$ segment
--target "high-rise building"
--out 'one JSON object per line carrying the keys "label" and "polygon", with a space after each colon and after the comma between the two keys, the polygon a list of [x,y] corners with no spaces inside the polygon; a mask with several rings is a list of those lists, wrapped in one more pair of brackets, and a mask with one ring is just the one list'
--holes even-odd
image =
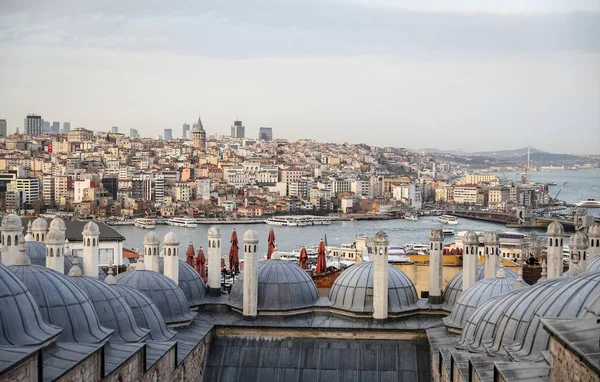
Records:
{"label": "high-rise building", "polygon": [[28,114],[24,121],[24,135],[41,135],[43,130],[43,120],[41,116],[32,114]]}
{"label": "high-rise building", "polygon": [[62,133],[65,134],[69,132],[70,130],[70,122],[63,122],[63,128]]}
{"label": "high-rise building", "polygon": [[198,121],[192,133],[193,135],[193,141],[194,147],[196,150],[200,150],[201,152],[205,152],[206,150],[206,133],[203,127],[200,117],[199,117]]}
{"label": "high-rise building", "polygon": [[182,136],[185,140],[186,139],[188,138],[188,134],[190,130],[190,124],[184,122],[182,132]]}
{"label": "high-rise building", "polygon": [[0,119],[0,138],[6,138],[7,136],[7,123],[5,119]]}
{"label": "high-rise building", "polygon": [[164,128],[164,139],[167,140],[172,140],[173,138],[172,129],[170,128]]}
{"label": "high-rise building", "polygon": [[106,190],[111,197],[115,200],[117,199],[118,183],[118,179],[115,177],[103,177],[101,181],[104,190]]}
{"label": "high-rise building", "polygon": [[261,140],[268,141],[272,141],[273,137],[272,127],[260,127],[259,130],[259,134],[258,139]]}
{"label": "high-rise building", "polygon": [[231,137],[236,138],[245,138],[245,126],[242,125],[242,121],[240,121],[236,120],[235,122],[234,120],[234,125],[231,126]]}
{"label": "high-rise building", "polygon": [[112,126],[111,129],[111,133],[116,134],[120,131],[119,130],[118,126]]}
{"label": "high-rise building", "polygon": [[50,132],[53,134],[59,134],[60,132],[60,122],[53,122],[51,128],[50,127]]}
{"label": "high-rise building", "polygon": [[135,138],[139,138],[139,134],[137,130],[137,129],[130,128],[130,137]]}

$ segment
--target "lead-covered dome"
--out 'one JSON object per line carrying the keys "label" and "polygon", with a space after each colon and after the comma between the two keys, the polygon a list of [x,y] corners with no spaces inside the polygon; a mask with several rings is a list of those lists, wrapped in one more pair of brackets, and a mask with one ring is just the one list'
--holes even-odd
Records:
{"label": "lead-covered dome", "polygon": [[[343,310],[358,313],[373,313],[373,292],[374,266],[373,262],[362,262],[353,265],[346,269],[335,281],[329,294],[329,298],[332,307]],[[417,308],[416,304],[418,297],[415,287],[411,280],[401,271],[395,267],[388,265],[388,311],[391,313],[399,313],[413,310]]]}
{"label": "lead-covered dome", "polygon": [[8,214],[3,217],[1,222],[0,224],[0,228],[3,230],[8,230],[13,231],[17,230],[22,231],[23,228],[21,220],[19,216],[15,214]]}
{"label": "lead-covered dome", "polygon": [[51,325],[44,321],[36,301],[25,285],[21,281],[20,279],[5,266],[0,264],[0,329],[0,346],[39,346],[47,343],[57,338],[63,330],[58,327]]}
{"label": "lead-covered dome", "polygon": [[145,339],[148,334],[149,330],[145,329],[139,327],[129,306],[126,301],[116,288],[94,278],[82,276],[73,276],[69,278],[88,296],[96,311],[101,324],[106,327],[115,330],[110,338],[110,342],[139,342]]}
{"label": "lead-covered dome", "polygon": [[547,232],[547,236],[558,236],[562,237],[564,234],[564,228],[562,224],[558,222],[554,221],[548,225]]}
{"label": "lead-covered dome", "polygon": [[591,258],[586,262],[586,273],[597,271],[600,271],[600,256],[595,256]]}
{"label": "lead-covered dome", "polygon": [[8,268],[23,282],[34,298],[38,305],[44,320],[63,329],[60,339],[63,342],[73,342],[91,344],[104,342],[114,331],[101,326],[95,310],[85,293],[67,277],[49,268],[33,265],[13,265]]}
{"label": "lead-covered dome", "polygon": [[[200,277],[197,271],[191,266],[183,260],[179,260],[178,275],[178,286],[184,293],[190,307],[196,307],[202,303],[207,293],[207,287],[203,280]],[[164,258],[160,258],[159,263],[159,271],[164,274]]]}
{"label": "lead-covered dome", "polygon": [[[313,307],[319,297],[315,284],[308,274],[297,265],[285,260],[270,259],[258,262],[257,271],[258,284],[257,307],[258,311],[286,311]],[[229,300],[229,304],[234,307],[242,309],[243,305],[243,292],[244,274],[238,279],[232,288]]]}
{"label": "lead-covered dome", "polygon": [[135,270],[119,274],[116,278],[117,284],[131,287],[143,293],[152,300],[161,313],[165,321],[169,325],[180,325],[188,323],[197,315],[189,310],[189,304],[183,292],[174,281],[162,274],[144,269],[140,270]]}
{"label": "lead-covered dome", "polygon": [[39,217],[33,221],[33,222],[31,226],[32,231],[44,231],[44,232],[48,230],[48,223],[46,219]]}
{"label": "lead-covered dome", "polygon": [[144,245],[160,245],[160,240],[158,236],[155,232],[148,232],[144,237]]}

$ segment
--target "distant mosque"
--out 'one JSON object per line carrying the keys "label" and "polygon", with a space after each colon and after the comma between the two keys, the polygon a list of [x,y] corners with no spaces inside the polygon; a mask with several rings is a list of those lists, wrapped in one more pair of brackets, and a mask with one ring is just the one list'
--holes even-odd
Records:
{"label": "distant mosque", "polygon": [[566,275],[562,270],[563,227],[555,222],[547,230],[547,259],[543,264],[542,280],[533,285],[526,285],[521,276],[500,265],[499,237],[490,231],[483,237],[482,265],[478,265],[480,240],[475,232],[466,233],[463,240],[463,269],[443,287],[443,231],[437,228],[430,232],[429,297],[420,299],[410,278],[388,263],[388,235],[381,231],[375,235],[372,261],[353,264],[337,277],[327,296],[321,296],[311,277],[299,266],[283,259],[266,259],[256,232],[249,230],[243,234],[244,271],[228,295],[221,292],[222,233],[214,226],[208,232],[207,285],[194,267],[182,260],[178,236],[171,231],[161,240],[153,231],[145,236],[143,253],[134,269],[115,276],[111,266],[106,275],[99,267],[99,225],[90,221],[82,229],[83,250],[73,253],[65,236],[65,222],[58,218],[48,224],[40,218],[28,226],[25,237],[20,217],[6,214],[0,225],[1,254],[0,277],[0,381],[332,381],[559,381],[574,380],[597,381],[600,377],[600,223],[593,224],[587,232],[578,231],[570,237],[570,268]]}

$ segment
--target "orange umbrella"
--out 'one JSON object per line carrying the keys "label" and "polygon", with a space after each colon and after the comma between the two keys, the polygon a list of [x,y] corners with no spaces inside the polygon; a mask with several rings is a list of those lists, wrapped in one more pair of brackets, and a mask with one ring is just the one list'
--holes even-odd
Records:
{"label": "orange umbrella", "polygon": [[307,263],[308,259],[308,255],[305,247],[303,246],[300,253],[299,258],[299,264],[302,269],[306,269],[308,264]]}
{"label": "orange umbrella", "polygon": [[269,232],[268,240],[268,244],[267,259],[271,259],[271,256],[272,254],[275,250],[275,237],[274,230],[271,228]]}
{"label": "orange umbrella", "polygon": [[318,250],[317,262],[316,271],[317,274],[321,273],[325,273],[327,268],[326,263],[326,250],[325,245],[322,239],[321,239]]}
{"label": "orange umbrella", "polygon": [[196,269],[202,279],[206,282],[207,278],[206,271],[206,258],[204,253],[202,249],[202,247],[200,247],[200,248],[197,255],[196,262]]}
{"label": "orange umbrella", "polygon": [[237,234],[234,228],[231,238],[230,243],[231,241],[231,247],[229,253],[229,258],[230,270],[231,270],[235,273],[239,273],[239,251]]}
{"label": "orange umbrella", "polygon": [[188,246],[186,253],[186,263],[193,267],[194,265],[193,261],[194,259],[195,251],[192,243],[191,242]]}

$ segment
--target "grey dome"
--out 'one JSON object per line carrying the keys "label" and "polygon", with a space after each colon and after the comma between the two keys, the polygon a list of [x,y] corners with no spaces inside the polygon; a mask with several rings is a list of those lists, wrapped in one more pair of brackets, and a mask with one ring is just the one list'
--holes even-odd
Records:
{"label": "grey dome", "polygon": [[514,290],[518,279],[506,277],[496,277],[494,278],[485,278],[478,281],[463,292],[458,298],[453,308],[450,316],[444,318],[444,324],[450,328],[459,329],[463,329],[467,320],[476,309],[484,303],[494,297]]}
{"label": "grey dome", "polygon": [[164,236],[163,241],[163,245],[172,245],[176,246],[180,244],[179,240],[177,236],[174,232],[170,231]]}
{"label": "grey dome", "polygon": [[150,330],[140,328],[136,322],[132,312],[126,301],[121,295],[118,290],[107,284],[94,278],[82,276],[69,277],[80,288],[84,291],[92,303],[97,313],[98,318],[103,326],[115,330],[110,339],[111,342],[139,342],[145,339]]}
{"label": "grey dome", "polygon": [[[443,297],[444,310],[451,310],[458,298],[462,293],[463,282],[462,280],[463,274],[463,270],[460,270],[449,282],[444,290]],[[484,278],[484,265],[480,264],[477,268],[477,281],[478,281]],[[509,278],[513,278],[517,279],[518,275],[511,270],[505,267],[506,276]]]}
{"label": "grey dome", "polygon": [[[185,295],[190,307],[194,307],[202,304],[207,292],[207,287],[203,280],[200,277],[197,271],[183,260],[179,260],[178,275],[178,285]],[[164,274],[164,258],[160,258],[159,263],[159,271]]]}
{"label": "grey dome", "polygon": [[170,341],[177,333],[168,328],[159,310],[153,302],[144,294],[130,287],[122,285],[115,284],[111,287],[116,289],[123,297],[131,309],[136,322],[138,326],[149,329],[149,338],[154,341]]}
{"label": "grey dome", "polygon": [[25,285],[21,281],[21,280],[6,267],[0,264],[0,346],[38,346],[49,342],[56,338],[61,333],[62,329],[49,324],[44,321],[36,301]]}
{"label": "grey dome", "polygon": [[595,256],[591,258],[586,262],[586,273],[597,271],[600,271],[600,256]]}
{"label": "grey dome", "polygon": [[464,245],[478,245],[479,241],[478,234],[472,231],[469,231],[464,234],[463,240],[462,240]]}
{"label": "grey dome", "polygon": [[169,278],[159,273],[147,270],[135,270],[119,274],[116,278],[117,284],[129,286],[143,293],[152,300],[159,310],[165,321],[169,325],[187,324],[197,315],[189,310],[189,304],[182,290]]}
{"label": "grey dome", "polygon": [[443,230],[438,228],[436,229],[432,229],[430,233],[430,241],[443,241],[444,237]]}
{"label": "grey dome", "polygon": [[484,236],[483,241],[485,245],[498,245],[499,243],[499,236],[494,232],[486,232]]}
{"label": "grey dome", "polygon": [[66,226],[64,220],[60,218],[55,218],[50,222],[49,227],[49,229],[57,229],[63,232],[67,231],[66,230]]}
{"label": "grey dome", "polygon": [[[258,298],[257,307],[258,311],[284,311],[308,308],[313,307],[319,297],[315,284],[308,274],[297,265],[285,260],[270,259],[258,262],[257,272],[258,288]],[[244,276],[243,273],[233,286],[231,292],[229,299],[229,305],[242,309],[243,305],[243,288]]]}
{"label": "grey dome", "polygon": [[579,314],[579,317],[584,317],[582,318],[590,317],[598,319],[600,319],[600,294],[598,294],[598,295],[587,302],[584,307],[584,311]]}
{"label": "grey dome", "polygon": [[572,235],[571,236],[569,242],[569,248],[572,250],[583,250],[587,249],[589,245],[587,236],[582,232],[578,231]]}
{"label": "grey dome", "polygon": [[[333,308],[359,313],[369,313],[373,312],[373,292],[374,266],[373,262],[361,262],[351,266],[341,273],[335,281],[330,291],[329,296],[330,301]],[[418,297],[415,287],[411,280],[401,271],[393,266],[388,266],[388,311],[392,313],[397,313],[409,311],[416,309],[416,304]]]}
{"label": "grey dome", "polygon": [[548,225],[547,232],[547,236],[558,236],[562,237],[564,234],[564,228],[562,224],[558,222],[554,221]]}
{"label": "grey dome", "polygon": [[557,317],[568,318],[574,318],[585,313],[585,306],[600,293],[600,272],[593,272],[570,280],[557,287],[537,306],[531,318],[526,324],[523,333],[512,342],[504,345],[505,349],[513,360],[535,362],[543,360],[542,351],[547,350],[549,343],[549,335],[543,328],[540,319]]}
{"label": "grey dome", "polygon": [[65,236],[64,232],[59,230],[55,228],[51,228],[46,235],[45,239],[45,243],[50,244],[59,245],[64,244],[65,240]]}
{"label": "grey dome", "polygon": [[99,235],[100,231],[98,226],[95,222],[91,221],[87,223],[86,223],[82,232],[83,235],[90,235],[94,236]]}
{"label": "grey dome", "polygon": [[64,329],[59,339],[63,342],[73,342],[90,344],[104,342],[113,331],[100,325],[100,323],[93,306],[83,291],[78,287],[67,277],[49,268],[33,265],[14,265],[9,268],[27,287],[36,301],[44,320]]}
{"label": "grey dome", "polygon": [[592,238],[592,237],[596,238],[600,238],[600,223],[595,222],[588,230],[588,237]]}
{"label": "grey dome", "polygon": [[155,232],[148,232],[144,237],[144,245],[158,245],[160,244],[160,240],[158,236]]}
{"label": "grey dome", "polygon": [[48,223],[44,218],[38,217],[33,222],[31,228],[34,231],[47,231],[48,229]]}
{"label": "grey dome", "polygon": [[2,219],[2,220],[0,224],[0,228],[3,230],[16,231],[22,232],[23,227],[22,224],[21,220],[19,216],[15,214],[6,214]]}

